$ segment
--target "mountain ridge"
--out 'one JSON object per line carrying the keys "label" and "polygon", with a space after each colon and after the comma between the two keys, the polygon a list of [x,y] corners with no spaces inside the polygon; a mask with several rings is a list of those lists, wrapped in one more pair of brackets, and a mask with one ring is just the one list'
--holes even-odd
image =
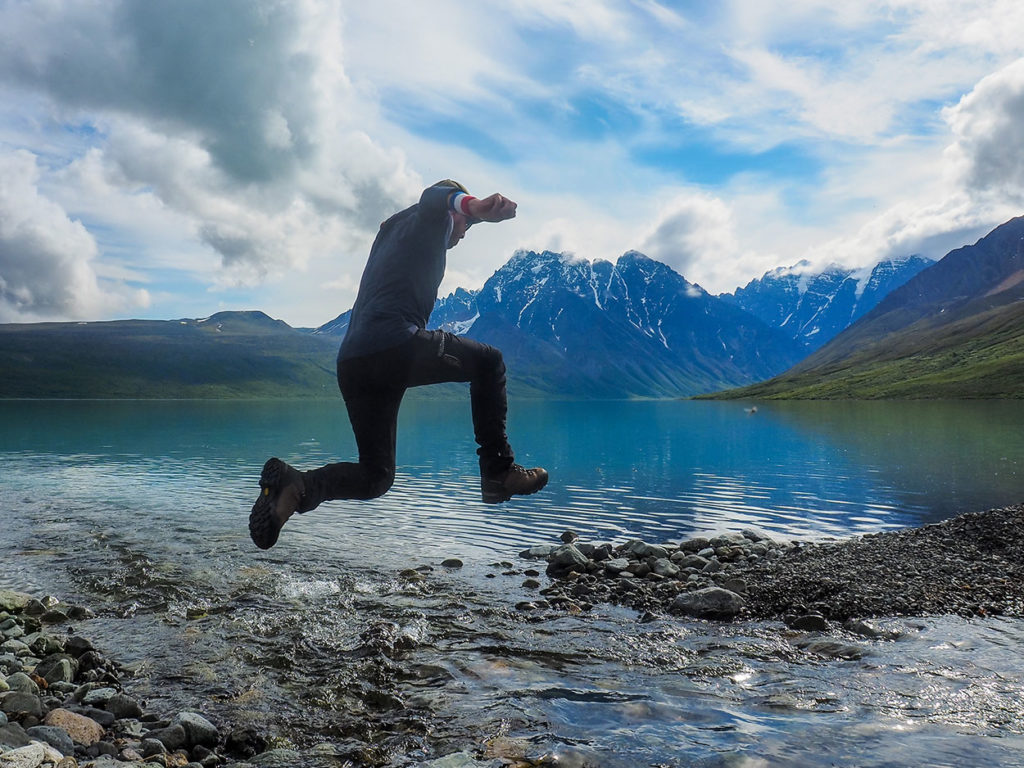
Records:
{"label": "mountain ridge", "polygon": [[956,249],[886,296],[877,306],[827,344],[778,377],[742,388],[709,396],[723,398],[798,398],[985,397],[1018,398],[1024,394],[1024,219],[1017,216],[972,244]]}

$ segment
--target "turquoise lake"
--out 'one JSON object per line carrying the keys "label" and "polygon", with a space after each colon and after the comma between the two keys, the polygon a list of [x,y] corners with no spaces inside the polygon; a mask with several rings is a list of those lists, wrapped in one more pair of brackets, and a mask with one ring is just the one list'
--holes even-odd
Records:
{"label": "turquoise lake", "polygon": [[[389,494],[371,502],[332,502],[287,524],[278,546],[264,554],[249,542],[246,523],[263,460],[274,454],[304,469],[354,457],[355,447],[340,398],[338,402],[16,401],[0,402],[3,586],[78,600],[98,612],[81,630],[126,663],[142,666],[137,691],[169,706],[206,706],[214,715],[255,724],[297,744],[355,738],[338,724],[358,711],[386,732],[401,711],[432,725],[390,747],[394,765],[426,765],[448,751],[481,749],[496,738],[560,756],[561,765],[761,766],[1024,765],[1024,666],[1020,662],[1024,623],[1010,619],[972,621],[945,616],[903,623],[899,642],[860,641],[865,656],[855,661],[806,653],[781,623],[717,625],[665,617],[644,623],[625,609],[602,605],[585,615],[526,620],[513,607],[527,597],[518,551],[554,541],[568,528],[590,541],[675,540],[709,532],[755,528],[779,537],[821,539],[938,522],[956,514],[1024,501],[1024,402],[778,403],[722,403],[679,401],[510,403],[509,435],[521,464],[546,466],[552,481],[542,493],[495,507],[480,503],[468,401],[407,400],[400,416],[397,483]],[[388,707],[363,690],[365,671],[351,660],[356,648],[384,625],[404,638],[403,652],[389,659],[398,669]],[[430,566],[425,585],[408,585],[398,576],[403,569]],[[465,562],[458,571],[439,567],[446,557]]]}

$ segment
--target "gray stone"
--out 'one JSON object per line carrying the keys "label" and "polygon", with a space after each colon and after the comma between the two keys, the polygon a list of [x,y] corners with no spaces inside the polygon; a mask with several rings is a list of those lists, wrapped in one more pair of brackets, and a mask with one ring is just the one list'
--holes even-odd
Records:
{"label": "gray stone", "polygon": [[39,617],[41,622],[51,624],[58,624],[67,622],[70,619],[64,611],[57,609],[49,610]]}
{"label": "gray stone", "polygon": [[6,750],[13,749],[25,746],[31,743],[30,738],[20,724],[6,722],[0,726],[0,750]]}
{"label": "gray stone", "polygon": [[701,569],[702,573],[711,574],[719,572],[723,568],[722,563],[717,560],[712,559],[707,561],[706,565]]}
{"label": "gray stone", "polygon": [[10,654],[16,657],[21,657],[27,655],[30,651],[28,645],[19,639],[9,639],[0,644],[0,653]]}
{"label": "gray stone", "polygon": [[94,688],[87,691],[81,696],[80,701],[87,706],[104,707],[117,692],[115,689],[108,687]]}
{"label": "gray stone", "polygon": [[828,622],[821,614],[806,614],[795,618],[790,624],[791,628],[802,631],[826,631],[828,628]]}
{"label": "gray stone", "polygon": [[65,650],[68,654],[79,657],[86,653],[95,649],[91,641],[78,635],[71,635],[65,642]]}
{"label": "gray stone", "polygon": [[504,760],[496,759],[484,763],[479,761],[473,753],[466,751],[452,753],[420,764],[421,768],[499,768],[507,764]]}
{"label": "gray stone", "polygon": [[145,738],[141,740],[140,749],[143,756],[147,758],[160,754],[166,754],[167,750],[163,743],[159,740],[154,738]]}
{"label": "gray stone", "polygon": [[125,768],[125,764],[116,758],[109,755],[103,754],[93,761],[84,764],[82,768]]}
{"label": "gray stone", "polygon": [[105,710],[92,707],[83,707],[82,713],[106,728],[112,727],[117,718],[113,714]]}
{"label": "gray stone", "polygon": [[29,645],[30,650],[41,658],[44,658],[56,654],[63,653],[64,647],[63,641],[59,638],[49,634],[40,632],[25,637],[24,642]]}
{"label": "gray stone", "polygon": [[710,547],[717,548],[722,547],[741,546],[748,542],[746,537],[741,534],[733,533],[726,533],[713,538],[710,543]]}
{"label": "gray stone", "polygon": [[614,575],[626,570],[630,566],[630,562],[628,559],[619,557],[607,560],[603,564],[608,573]]}
{"label": "gray stone", "polygon": [[745,580],[738,578],[732,578],[724,581],[720,586],[728,590],[741,595],[745,594],[747,590],[747,584]]}
{"label": "gray stone", "polygon": [[[13,616],[5,615],[7,616],[0,621],[0,632],[5,633],[16,627],[20,626],[17,620]],[[0,614],[1,616],[6,614]]]}
{"label": "gray stone", "polygon": [[74,755],[74,744],[69,734],[62,728],[55,726],[40,725],[29,728],[26,731],[28,736],[39,741],[45,742],[60,752],[64,755]]}
{"label": "gray stone", "polygon": [[0,698],[0,707],[6,714],[19,718],[26,716],[33,716],[40,719],[43,715],[43,708],[40,698],[30,693],[14,691],[3,694]]}
{"label": "gray stone", "polygon": [[557,548],[550,556],[547,571],[548,575],[562,575],[574,570],[585,570],[590,560],[584,555],[571,543]]}
{"label": "gray stone", "polygon": [[901,632],[882,628],[870,621],[859,619],[851,619],[844,623],[844,628],[851,632],[868,638],[875,639],[893,640],[897,639],[901,636]]}
{"label": "gray stone", "polygon": [[672,609],[683,614],[699,618],[718,619],[731,619],[740,613],[745,604],[743,598],[737,594],[719,587],[708,587],[691,592],[678,595],[672,603]]}
{"label": "gray stone", "polygon": [[46,673],[43,677],[49,683],[72,683],[75,677],[75,670],[73,664],[73,659],[59,659]]}
{"label": "gray stone", "polygon": [[711,558],[715,553],[715,549],[709,546],[698,551],[697,554],[702,557],[707,558]]}
{"label": "gray stone", "polygon": [[645,558],[649,557],[660,558],[669,558],[669,553],[665,548],[657,545],[652,545],[639,540],[631,540],[622,546],[621,551],[639,558]]}
{"label": "gray stone", "polygon": [[627,570],[639,578],[643,578],[651,572],[651,567],[645,562],[633,562]]}
{"label": "gray stone", "polygon": [[120,736],[140,740],[148,729],[143,723],[136,719],[124,719],[115,721],[113,731]]}
{"label": "gray stone", "polygon": [[29,603],[33,599],[31,595],[19,592],[4,589],[0,589],[0,610],[15,613],[22,611]]}
{"label": "gray stone", "polygon": [[215,747],[219,740],[219,731],[212,723],[200,714],[192,712],[180,712],[172,721],[172,726],[179,725],[184,728],[189,748],[199,745],[206,747]]}
{"label": "gray stone", "polygon": [[680,569],[676,566],[667,558],[658,558],[651,567],[651,571],[656,575],[667,578],[672,578],[679,574]]}
{"label": "gray stone", "polygon": [[5,678],[10,691],[13,691],[38,695],[40,691],[38,684],[34,681],[26,674],[22,672],[17,672]]}
{"label": "gray stone", "polygon": [[183,747],[187,744],[187,735],[184,727],[180,724],[175,724],[170,726],[150,731],[147,735],[147,739],[154,739],[162,743],[167,750],[172,752]]}
{"label": "gray stone", "polygon": [[134,698],[122,693],[116,693],[108,699],[105,706],[106,710],[114,715],[117,719],[130,719],[142,717],[143,711],[138,702]]}
{"label": "gray stone", "polygon": [[696,554],[689,554],[676,561],[677,566],[683,569],[690,568],[694,568],[701,570],[708,564],[709,560]]}
{"label": "gray stone", "polygon": [[31,616],[40,616],[48,610],[47,606],[40,600],[34,598],[29,601],[24,610],[24,614]]}

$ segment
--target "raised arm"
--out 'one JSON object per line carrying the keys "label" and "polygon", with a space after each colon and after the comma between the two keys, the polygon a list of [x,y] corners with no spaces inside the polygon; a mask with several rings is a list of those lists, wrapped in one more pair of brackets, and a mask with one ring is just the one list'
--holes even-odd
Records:
{"label": "raised arm", "polygon": [[469,216],[480,221],[495,223],[516,217],[517,204],[497,192],[485,198],[469,198],[465,200],[464,208]]}

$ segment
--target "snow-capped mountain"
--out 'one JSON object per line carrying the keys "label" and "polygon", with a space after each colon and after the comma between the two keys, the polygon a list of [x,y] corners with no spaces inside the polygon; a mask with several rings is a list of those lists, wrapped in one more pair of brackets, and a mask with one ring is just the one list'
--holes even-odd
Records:
{"label": "snow-capped mountain", "polygon": [[835,266],[814,273],[806,261],[788,268],[778,268],[736,290],[734,294],[721,294],[720,298],[733,303],[805,345],[809,352],[818,349],[872,309],[888,294],[935,262],[918,255],[913,255],[902,259],[883,260],[870,269],[851,269]]}
{"label": "snow-capped mountain", "polygon": [[[489,279],[475,297],[475,313],[463,303],[470,294],[455,295],[439,303],[430,325],[451,326],[455,316],[464,322],[475,315],[467,335],[502,348],[512,376],[525,382],[530,388],[550,393],[611,397],[640,396],[680,396],[731,386],[730,382],[758,380],[788,368],[803,355],[800,346],[751,315],[711,295],[662,264],[634,251],[621,256],[615,264],[602,260],[592,262],[560,253],[520,251]],[[459,310],[452,313],[448,303],[457,299]]]}

